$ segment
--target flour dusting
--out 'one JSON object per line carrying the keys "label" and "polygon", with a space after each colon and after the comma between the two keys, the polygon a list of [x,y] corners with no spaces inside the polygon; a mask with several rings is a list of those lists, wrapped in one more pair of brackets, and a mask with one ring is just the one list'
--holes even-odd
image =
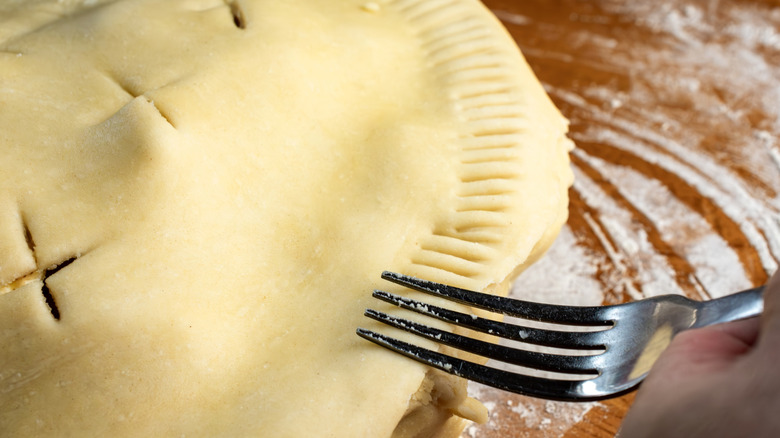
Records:
{"label": "flour dusting", "polygon": [[[571,154],[574,173],[569,220],[548,254],[514,281],[511,296],[526,300],[575,305],[618,303],[663,294],[682,294],[695,299],[711,299],[763,283],[777,269],[780,258],[780,20],[780,9],[761,2],[726,0],[699,2],[691,0],[627,1],[528,0],[521,2],[486,0],[511,33],[557,106],[571,122],[571,137],[577,146]],[[487,425],[470,427],[464,435],[471,438],[522,437],[560,437],[582,420],[613,431],[620,422],[607,425],[597,423],[610,416],[608,402],[581,404],[540,401],[470,384],[470,392],[489,406],[492,420]]]}

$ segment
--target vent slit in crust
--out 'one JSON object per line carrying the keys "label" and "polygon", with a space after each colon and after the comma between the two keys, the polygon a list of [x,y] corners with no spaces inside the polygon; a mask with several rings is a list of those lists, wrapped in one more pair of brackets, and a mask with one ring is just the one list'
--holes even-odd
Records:
{"label": "vent slit in crust", "polygon": [[22,226],[24,231],[24,235],[26,243],[29,249],[33,254],[33,257],[35,257],[35,250],[34,252],[35,245],[31,232],[24,217],[22,217]]}
{"label": "vent slit in crust", "polygon": [[76,257],[72,257],[57,265],[52,268],[45,270],[43,277],[42,293],[49,308],[51,313],[55,320],[60,320],[61,314],[49,287],[47,282],[48,278],[75,261]]}
{"label": "vent slit in crust", "polygon": [[225,2],[230,9],[233,20],[234,25],[239,29],[246,29],[246,19],[238,1],[234,0],[229,0]]}
{"label": "vent slit in crust", "polygon": [[44,281],[42,288],[42,293],[47,304],[54,319],[60,321],[60,313],[55,301],[46,283]]}
{"label": "vent slit in crust", "polygon": [[[22,274],[4,283],[0,283],[0,296],[12,292],[30,282],[40,278],[40,272],[37,270],[32,270]],[[34,261],[35,261],[35,250],[34,252],[35,244],[31,232],[23,216],[20,213],[21,221],[21,226],[25,241]]]}
{"label": "vent slit in crust", "polygon": [[137,86],[133,85],[132,81],[129,80],[121,74],[117,74],[109,69],[109,70],[102,71],[108,81],[116,85],[122,92],[126,94],[132,99],[137,97],[143,95],[144,91]]}
{"label": "vent slit in crust", "polygon": [[159,106],[157,106],[153,100],[145,96],[144,97],[159,113],[162,118],[170,125],[175,129],[176,127],[172,122],[172,120],[161,110]]}
{"label": "vent slit in crust", "polygon": [[130,87],[125,83],[117,79],[114,79],[114,81],[121,90],[123,91],[132,98],[134,98],[138,97],[138,96],[143,93],[138,93],[136,92]]}

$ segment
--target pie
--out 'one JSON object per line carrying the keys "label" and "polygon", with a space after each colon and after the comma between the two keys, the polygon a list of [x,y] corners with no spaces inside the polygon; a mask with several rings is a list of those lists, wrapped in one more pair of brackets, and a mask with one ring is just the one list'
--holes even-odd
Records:
{"label": "pie", "polygon": [[468,420],[484,419],[484,408],[466,396],[465,383],[383,350],[356,336],[375,287],[392,290],[378,276],[386,269],[457,286],[506,294],[509,281],[546,249],[565,220],[569,184],[567,125],[504,30],[480,3],[470,0],[303,1],[243,0],[22,1],[0,0],[0,393],[0,430],[7,436],[399,437],[456,436]]}

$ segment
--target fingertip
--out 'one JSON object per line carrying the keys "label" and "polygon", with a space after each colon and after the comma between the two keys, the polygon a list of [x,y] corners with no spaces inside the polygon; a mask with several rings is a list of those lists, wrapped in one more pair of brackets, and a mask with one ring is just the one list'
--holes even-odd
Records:
{"label": "fingertip", "polygon": [[657,361],[659,366],[677,370],[685,373],[694,370],[702,370],[713,371],[732,364],[735,359],[750,352],[753,344],[758,335],[758,321],[754,319],[685,331],[675,336],[668,348]]}
{"label": "fingertip", "polygon": [[748,348],[753,346],[756,342],[758,338],[760,330],[760,319],[756,317],[747,319],[739,320],[712,326],[713,330],[719,330],[722,332],[738,341],[742,342]]}

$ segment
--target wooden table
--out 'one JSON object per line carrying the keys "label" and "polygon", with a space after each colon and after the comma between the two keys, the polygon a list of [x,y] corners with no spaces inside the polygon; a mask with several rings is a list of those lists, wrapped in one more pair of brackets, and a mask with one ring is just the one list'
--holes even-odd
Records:
{"label": "wooden table", "polygon": [[[571,137],[577,145],[571,156],[577,182],[570,192],[571,206],[569,223],[549,254],[517,280],[513,295],[566,303],[615,303],[662,293],[681,293],[702,300],[763,283],[777,267],[780,250],[780,148],[778,144],[780,105],[780,9],[771,1],[722,0],[718,1],[664,0],[648,2],[624,0],[484,0],[510,31],[557,106],[571,122]],[[463,437],[477,438],[540,437],[612,437],[616,433],[634,395],[588,405],[544,402],[474,386],[474,392],[490,407],[493,416],[487,425],[469,428]]]}

